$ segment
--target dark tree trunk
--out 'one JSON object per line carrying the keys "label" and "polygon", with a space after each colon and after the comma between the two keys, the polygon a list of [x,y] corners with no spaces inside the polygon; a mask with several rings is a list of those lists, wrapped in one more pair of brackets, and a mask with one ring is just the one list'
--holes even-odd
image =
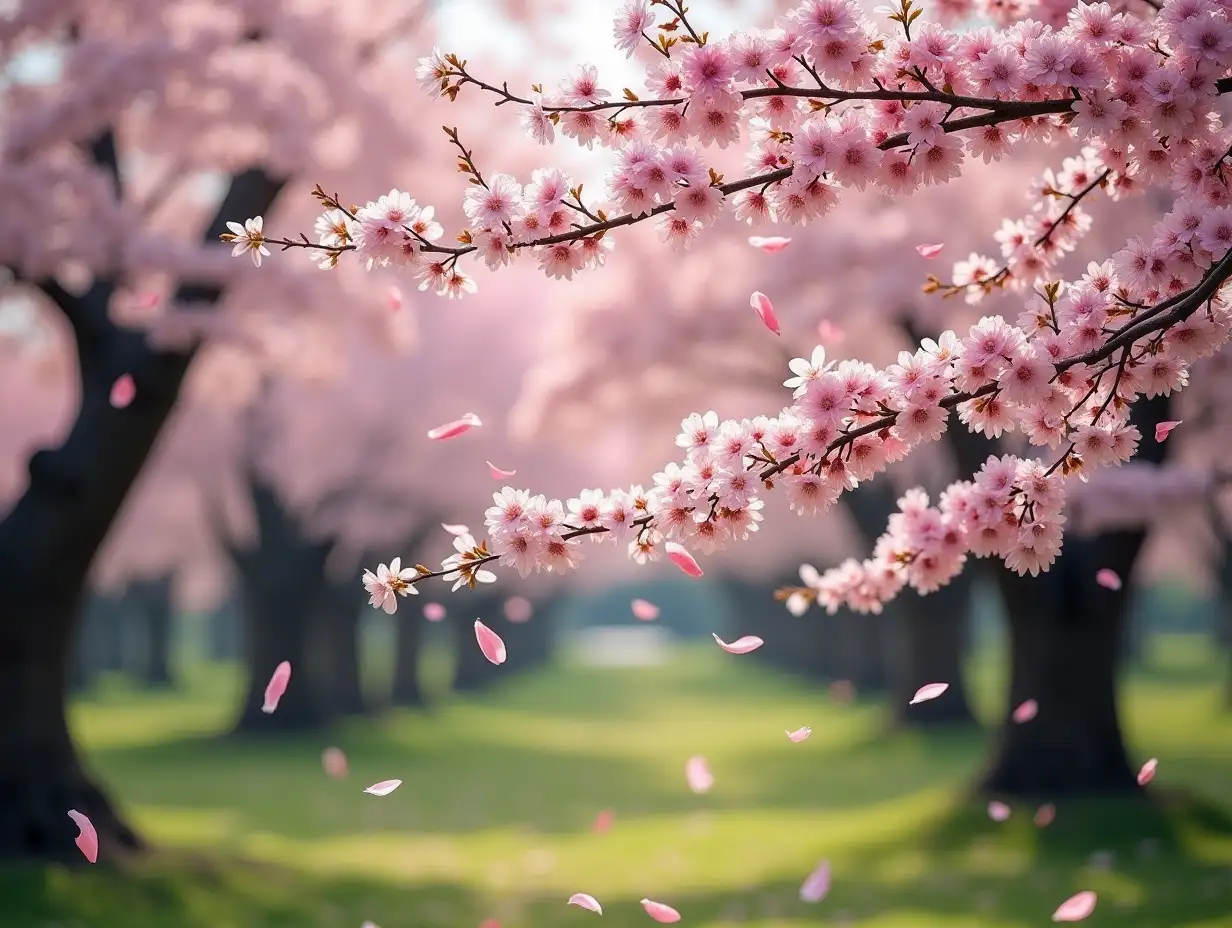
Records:
{"label": "dark tree trunk", "polygon": [[[134,849],[141,843],[81,766],[64,720],[64,699],[74,631],[90,566],[157,440],[177,400],[193,353],[155,351],[140,332],[117,328],[106,315],[115,282],[100,280],[79,297],[48,280],[41,286],[64,310],[76,336],[81,382],[81,405],[70,433],[59,449],[39,451],[31,457],[29,487],[0,525],[0,858],[82,860],[74,844],[76,830],[65,811],[74,807],[92,818],[103,850]],[[282,185],[259,171],[237,175],[203,238],[215,243],[228,220],[267,212]],[[137,396],[126,409],[114,409],[108,400],[112,384],[124,373],[134,378]],[[180,286],[176,303],[209,303],[220,297],[215,287]],[[115,163],[114,143],[108,133],[94,144],[96,154]]]}
{"label": "dark tree trunk", "polygon": [[[320,602],[325,595],[324,572],[330,544],[305,538],[293,515],[286,510],[272,488],[250,472],[249,488],[258,530],[258,541],[251,549],[231,550],[239,578],[245,618],[247,687],[241,712],[233,730],[237,734],[314,730],[324,727],[329,720],[330,674],[322,628]],[[267,715],[262,710],[266,686],[277,665],[288,660],[292,667],[291,682],[276,711]]]}
{"label": "dark tree trunk", "polygon": [[[426,703],[420,676],[420,664],[423,646],[424,619],[420,610],[412,607],[399,610],[395,617],[395,657],[390,696],[391,705],[407,708],[420,708]],[[459,646],[466,646],[460,639]]]}
{"label": "dark tree trunk", "polygon": [[544,603],[533,603],[532,619],[521,623],[512,623],[505,619],[502,611],[498,620],[499,626],[493,626],[506,641],[509,655],[505,666],[507,673],[518,674],[541,668],[550,661],[552,654],[554,619],[551,608]]}
{"label": "dark tree trunk", "polygon": [[172,598],[172,577],[167,575],[156,579],[139,581],[130,585],[126,599],[130,604],[129,623],[139,625],[141,647],[137,649],[139,661],[132,670],[139,681],[145,686],[153,688],[173,686],[171,651],[172,647],[174,614]]}
{"label": "dark tree trunk", "polygon": [[[973,580],[969,571],[964,571],[948,585],[925,597],[906,592],[910,606],[899,620],[896,630],[897,644],[909,653],[909,658],[896,660],[891,664],[897,673],[891,689],[893,719],[896,725],[914,728],[941,726],[976,725],[976,720],[971,709],[966,686],[963,662],[967,646]],[[949,688],[941,697],[911,706],[910,699],[921,686],[935,682],[949,683]]]}
{"label": "dark tree trunk", "polygon": [[322,597],[321,622],[326,652],[324,656],[329,666],[329,709],[343,715],[364,715],[368,709],[363,689],[360,646],[360,617],[357,590],[362,592],[363,588],[358,582],[344,584],[330,581],[327,597]]}
{"label": "dark tree trunk", "polygon": [[1225,704],[1232,709],[1232,538],[1224,531],[1224,527],[1219,523],[1218,528],[1220,551],[1217,574],[1216,607],[1218,611],[1216,619],[1216,640],[1228,652],[1228,673],[1225,684]]}
{"label": "dark tree trunk", "polygon": [[[474,692],[484,689],[500,678],[502,668],[487,661],[478,647],[474,632],[474,622],[477,617],[500,635],[503,631],[500,627],[504,620],[501,611],[502,599],[474,591],[467,591],[469,595],[447,619],[453,624],[455,636],[455,668],[452,687],[456,692]],[[458,596],[467,595],[460,591]]]}
{"label": "dark tree trunk", "polygon": [[87,652],[87,661],[94,671],[121,671],[125,669],[124,618],[124,606],[117,598],[91,592],[86,599],[81,620],[83,624],[82,637]]}
{"label": "dark tree trunk", "polygon": [[210,658],[215,661],[228,662],[239,660],[242,655],[243,623],[240,604],[236,596],[231,596],[206,618]]}
{"label": "dark tree trunk", "polygon": [[[1046,574],[1022,578],[1001,567],[997,573],[1010,622],[1011,678],[1008,704],[992,762],[979,784],[985,792],[1013,797],[1054,799],[1079,795],[1131,793],[1139,789],[1123,740],[1117,708],[1117,691],[1129,596],[1129,580],[1147,535],[1142,531],[1108,533],[1094,538],[1066,537],[1063,553]],[[1135,405],[1133,420],[1144,436],[1138,458],[1157,464],[1163,460],[1167,445],[1153,442],[1154,423],[1169,418],[1167,398],[1161,397]],[[1028,698],[1038,701],[1038,715],[1028,723],[1015,724],[1009,714]],[[1115,571],[1126,583],[1119,591],[1099,587],[1094,576],[1103,567]]]}

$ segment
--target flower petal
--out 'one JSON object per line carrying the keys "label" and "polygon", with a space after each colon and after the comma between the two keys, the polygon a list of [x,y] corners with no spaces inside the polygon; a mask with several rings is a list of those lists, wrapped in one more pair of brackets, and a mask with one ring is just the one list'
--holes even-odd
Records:
{"label": "flower petal", "polygon": [[401,289],[396,286],[390,286],[387,292],[387,301],[389,306],[392,311],[398,311],[403,305],[403,295]]}
{"label": "flower petal", "polygon": [[693,756],[688,759],[685,770],[687,783],[694,793],[702,794],[707,792],[713,786],[714,778],[709,768],[706,758],[702,756]]}
{"label": "flower petal", "polygon": [[1074,922],[1084,920],[1094,911],[1097,900],[1096,892],[1084,891],[1076,894],[1062,903],[1052,915],[1052,922]]}
{"label": "flower petal", "polygon": [[505,470],[496,466],[490,461],[486,461],[491,477],[496,480],[501,480],[513,477],[518,472],[515,470]]}
{"label": "flower petal", "polygon": [[1028,699],[1015,708],[1012,714],[1013,722],[1020,724],[1028,722],[1035,718],[1038,712],[1038,704],[1036,700],[1032,699]]}
{"label": "flower petal", "polygon": [[328,747],[322,753],[322,765],[326,775],[333,779],[342,779],[347,777],[349,773],[348,761],[344,752],[336,747]]}
{"label": "flower petal", "polygon": [[769,298],[759,291],[755,291],[750,298],[750,304],[768,330],[777,335],[781,335],[780,326],[773,305]]}
{"label": "flower petal", "polygon": [[1137,775],[1137,781],[1139,786],[1144,786],[1150,782],[1155,776],[1158,762],[1156,758],[1150,758],[1141,768]]}
{"label": "flower petal", "polygon": [[682,546],[675,542],[667,542],[664,547],[670,561],[687,575],[695,579],[700,578],[704,572],[690,553]]}
{"label": "flower petal", "polygon": [[504,663],[507,656],[505,644],[499,635],[477,619],[474,625],[475,636],[481,651],[486,659],[490,662],[497,665]]}
{"label": "flower petal", "polygon": [[762,638],[755,636],[744,636],[731,643],[727,643],[712,633],[712,637],[721,648],[729,653],[736,654],[745,654],[760,648],[764,643]]}
{"label": "flower petal", "polygon": [[823,900],[830,890],[831,882],[831,872],[829,860],[823,860],[818,865],[809,875],[800,888],[799,895],[802,902],[817,903]]}
{"label": "flower petal", "polygon": [[798,743],[803,741],[811,736],[812,729],[808,727],[802,727],[794,731],[786,732],[788,738],[793,742]]}
{"label": "flower petal", "polygon": [[679,912],[670,906],[648,899],[642,899],[641,903],[644,909],[653,920],[660,923],[674,923],[680,921],[681,917]]}
{"label": "flower petal", "polygon": [[503,613],[507,621],[516,624],[524,623],[530,620],[533,614],[533,606],[530,601],[520,596],[514,596],[505,600],[503,607]]}
{"label": "flower petal", "polygon": [[441,523],[443,529],[452,535],[460,537],[461,536],[470,534],[469,529],[466,525],[458,524]]}
{"label": "flower petal", "polygon": [[583,893],[575,893],[569,899],[567,904],[578,906],[586,910],[602,914],[602,908],[599,902],[593,896]]}
{"label": "flower petal", "polygon": [[604,834],[611,828],[614,818],[614,813],[610,810],[606,809],[599,812],[592,827],[594,834]]}
{"label": "flower petal", "polygon": [[1005,822],[1011,815],[1011,810],[1009,806],[998,801],[991,801],[988,806],[988,814],[991,819],[996,822]]}
{"label": "flower petal", "polygon": [[288,686],[292,670],[290,662],[282,661],[275,669],[266,687],[262,709],[265,714],[272,714],[276,709]]}
{"label": "flower petal", "polygon": [[918,689],[911,701],[910,699],[909,705],[913,705],[931,700],[941,696],[948,688],[948,683],[930,683]]}
{"label": "flower petal", "polygon": [[837,344],[842,342],[845,338],[845,333],[843,329],[829,320],[824,319],[818,324],[817,333],[822,342],[832,344]]}
{"label": "flower petal", "polygon": [[387,796],[397,789],[403,782],[399,779],[390,779],[376,783],[364,789],[363,792],[369,794],[380,797]]}
{"label": "flower petal", "polygon": [[108,400],[113,408],[120,409],[126,408],[135,399],[136,387],[131,374],[124,373],[113,383]]}
{"label": "flower petal", "polygon": [[432,429],[426,434],[430,440],[445,440],[459,436],[482,424],[478,417],[472,413],[467,413],[463,417]]}
{"label": "flower petal", "polygon": [[944,243],[938,243],[936,244],[920,244],[915,246],[918,253],[926,259],[930,259],[936,257],[944,247]]}
{"label": "flower petal", "polygon": [[1122,580],[1116,572],[1108,568],[1103,568],[1097,571],[1095,579],[1098,584],[1103,587],[1110,590],[1116,591],[1121,589],[1123,585]]}
{"label": "flower petal", "polygon": [[750,236],[748,240],[749,245],[753,247],[758,248],[768,253],[774,253],[784,250],[793,240],[789,237],[767,236]]}
{"label": "flower petal", "polygon": [[69,810],[67,814],[77,826],[79,830],[75,843],[85,858],[92,864],[97,863],[98,851],[98,836],[93,824],[87,816],[75,810]]}
{"label": "flower petal", "polygon": [[639,620],[644,621],[654,621],[660,614],[660,610],[658,606],[644,599],[636,598],[631,601],[631,607],[633,615]]}
{"label": "flower petal", "polygon": [[1181,424],[1183,420],[1176,420],[1174,421],[1167,421],[1158,423],[1155,427],[1155,441],[1158,443],[1162,442],[1167,438],[1171,431]]}
{"label": "flower petal", "polygon": [[447,614],[446,609],[442,604],[435,602],[429,602],[424,605],[423,610],[423,614],[426,619],[431,622],[438,622],[443,620]]}
{"label": "flower petal", "polygon": [[1054,804],[1045,804],[1038,809],[1035,814],[1033,819],[1034,823],[1037,827],[1047,827],[1055,818],[1056,811]]}

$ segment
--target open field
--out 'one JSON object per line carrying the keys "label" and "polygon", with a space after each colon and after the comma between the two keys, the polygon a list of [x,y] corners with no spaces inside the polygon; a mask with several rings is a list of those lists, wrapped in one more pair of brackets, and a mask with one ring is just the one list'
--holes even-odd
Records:
{"label": "open field", "polygon": [[[218,668],[194,667],[184,694],[154,697],[112,686],[75,710],[75,724],[95,768],[162,852],[136,867],[0,873],[0,925],[18,928],[355,928],[368,918],[383,928],[472,927],[496,918],[503,928],[585,926],[600,917],[564,904],[573,892],[590,892],[603,903],[605,925],[653,925],[637,903],[644,895],[678,907],[686,925],[790,926],[819,923],[887,928],[999,928],[1047,924],[1055,905],[1082,888],[1101,894],[1091,927],[1226,928],[1232,921],[1232,715],[1222,706],[1216,654],[1182,642],[1165,642],[1152,674],[1134,678],[1124,702],[1127,729],[1138,760],[1158,756],[1160,802],[1152,809],[1110,804],[1061,806],[1051,828],[1034,828],[1029,807],[998,825],[962,793],[986,748],[980,736],[884,736],[879,704],[836,705],[819,692],[712,648],[684,648],[667,667],[595,670],[568,665],[511,683],[473,700],[450,701],[427,715],[403,713],[343,728],[327,737],[276,743],[220,741],[234,703],[235,676]],[[798,885],[821,857],[833,861],[834,890],[816,907],[798,901]],[[692,753],[707,755],[717,783],[707,796],[688,792],[682,768]],[[989,658],[974,667],[982,713],[994,711],[1000,668]],[[338,783],[321,773],[320,752],[333,743],[350,757],[351,777]],[[364,794],[364,785],[399,777],[404,785],[386,799]],[[593,835],[592,823],[603,808],[615,812],[611,831]],[[783,730],[811,725],[812,739],[793,745]]]}

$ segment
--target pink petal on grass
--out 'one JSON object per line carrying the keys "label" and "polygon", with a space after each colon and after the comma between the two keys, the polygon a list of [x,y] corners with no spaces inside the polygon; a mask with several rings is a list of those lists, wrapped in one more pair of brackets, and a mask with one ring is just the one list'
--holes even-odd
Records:
{"label": "pink petal on grass", "polygon": [[928,259],[936,257],[944,247],[944,243],[938,243],[936,244],[920,244],[915,246],[917,251],[923,258]]}
{"label": "pink petal on grass", "polygon": [[496,480],[501,480],[510,478],[516,475],[516,470],[505,470],[496,466],[490,461],[486,461],[491,477]]}
{"label": "pink petal on grass", "polygon": [[760,249],[768,253],[773,253],[781,251],[787,247],[793,240],[789,237],[776,237],[750,236],[748,240],[749,245]]}
{"label": "pink petal on grass", "polygon": [[1038,703],[1033,698],[1025,701],[1015,708],[1012,714],[1012,718],[1015,723],[1022,724],[1030,721],[1035,718],[1038,712]]}
{"label": "pink petal on grass", "polygon": [[755,291],[750,298],[750,304],[768,330],[777,335],[781,335],[780,326],[773,305],[769,298],[759,291]]}
{"label": "pink petal on grass", "polygon": [[690,553],[682,546],[675,542],[666,542],[665,548],[668,558],[685,574],[695,579],[700,578],[704,572]]}
{"label": "pink petal on grass", "polygon": [[486,659],[490,662],[497,665],[504,663],[507,656],[506,647],[500,636],[489,628],[480,620],[476,620],[474,627],[475,635],[481,651]]}
{"label": "pink petal on grass", "polygon": [[641,903],[645,911],[654,921],[665,924],[679,922],[681,918],[680,913],[670,906],[648,899],[642,899]]}
{"label": "pink petal on grass", "polygon": [[635,618],[642,621],[654,621],[660,614],[660,610],[658,606],[644,599],[637,598],[632,600],[631,605],[632,612]]}
{"label": "pink petal on grass", "polygon": [[136,389],[134,381],[130,374],[125,373],[114,382],[110,392],[109,399],[110,404],[113,408],[122,409],[130,405],[135,397]]}
{"label": "pink petal on grass", "polygon": [[514,596],[505,600],[503,607],[503,612],[507,621],[516,624],[521,624],[530,620],[533,615],[533,606],[530,601],[520,596]]}
{"label": "pink petal on grass", "polygon": [[599,812],[592,827],[594,834],[603,834],[610,830],[614,820],[614,814],[610,809],[606,809]]}
{"label": "pink petal on grass", "polygon": [[843,329],[830,321],[824,319],[818,324],[817,331],[818,337],[823,343],[832,344],[837,344],[842,342],[845,338],[845,333]]}
{"label": "pink petal on grass", "polygon": [[1145,786],[1155,777],[1158,760],[1152,757],[1143,765],[1137,775],[1137,782],[1139,786]]}
{"label": "pink petal on grass", "polygon": [[800,888],[799,895],[802,902],[817,903],[823,900],[830,890],[831,882],[831,875],[830,864],[828,860],[823,860],[818,865],[808,876]]}
{"label": "pink petal on grass", "polygon": [[438,622],[446,618],[447,613],[446,609],[442,604],[435,602],[429,602],[424,605],[423,610],[423,614],[426,619],[431,622]]}
{"label": "pink petal on grass", "polygon": [[467,413],[463,417],[430,430],[426,436],[431,440],[446,440],[461,435],[483,424],[475,413]]}
{"label": "pink petal on grass", "polygon": [[80,830],[75,843],[85,858],[92,864],[97,863],[98,851],[98,836],[93,824],[87,816],[75,810],[71,810],[67,813]]}
{"label": "pink petal on grass", "polygon": [[468,526],[461,524],[457,524],[441,523],[443,529],[453,536],[460,536],[470,534]]}
{"label": "pink petal on grass", "polygon": [[342,779],[348,777],[349,771],[347,757],[343,751],[336,747],[329,747],[322,752],[322,765],[326,775],[333,779]]}
{"label": "pink petal on grass", "polygon": [[600,904],[593,896],[583,893],[575,893],[569,899],[567,904],[576,906],[602,915],[602,908]]}
{"label": "pink petal on grass", "polygon": [[266,687],[262,709],[265,714],[272,714],[276,709],[288,686],[291,676],[292,668],[289,662],[283,661],[275,669]]}
{"label": "pink petal on grass", "polygon": [[948,684],[944,683],[930,683],[918,689],[913,698],[910,700],[909,705],[913,705],[934,699],[942,695],[948,688]]}
{"label": "pink petal on grass", "polygon": [[1116,572],[1108,568],[1103,568],[1098,570],[1095,576],[1096,582],[1101,586],[1112,591],[1116,591],[1122,588],[1122,580]]}
{"label": "pink petal on grass", "polygon": [[802,727],[794,731],[786,732],[787,736],[792,742],[797,743],[801,742],[811,737],[812,729],[808,727]]}
{"label": "pink petal on grass", "polygon": [[749,653],[761,647],[764,643],[762,638],[755,636],[744,636],[731,643],[725,642],[712,632],[712,636],[716,642],[724,651],[734,654],[744,654]]}
{"label": "pink petal on grass", "polygon": [[390,779],[376,783],[364,789],[363,792],[369,794],[380,797],[388,796],[397,789],[403,782],[399,779]]}
{"label": "pink petal on grass", "polygon": [[998,801],[991,801],[988,806],[988,816],[995,822],[1003,822],[1009,819],[1011,815],[1011,810],[1009,806]]}
{"label": "pink petal on grass", "polygon": [[687,761],[685,770],[687,783],[694,793],[702,794],[708,792],[714,783],[714,778],[709,768],[706,758],[702,756],[693,756]]}
{"label": "pink petal on grass", "polygon": [[1061,904],[1052,915],[1052,922],[1074,922],[1083,920],[1093,913],[1098,898],[1095,892],[1083,891],[1074,895]]}
{"label": "pink petal on grass", "polygon": [[1155,427],[1155,441],[1160,444],[1167,438],[1171,431],[1181,424],[1183,420],[1177,420],[1173,421],[1167,421],[1158,423]]}
{"label": "pink petal on grass", "polygon": [[1037,827],[1046,827],[1051,824],[1055,817],[1056,812],[1054,804],[1045,804],[1038,809],[1035,814],[1033,819],[1034,823]]}

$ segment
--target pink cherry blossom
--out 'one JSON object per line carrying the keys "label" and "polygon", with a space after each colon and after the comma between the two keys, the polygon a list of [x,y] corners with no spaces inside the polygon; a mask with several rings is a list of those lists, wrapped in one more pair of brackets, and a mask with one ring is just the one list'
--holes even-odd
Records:
{"label": "pink cherry blossom", "polygon": [[1137,775],[1137,781],[1139,786],[1144,786],[1153,780],[1155,775],[1158,762],[1156,758],[1151,758],[1143,764]]}
{"label": "pink cherry blossom", "polygon": [[123,409],[130,405],[137,393],[132,375],[126,373],[122,375],[114,382],[109,395],[109,402],[115,409]]}
{"label": "pink cherry blossom", "polygon": [[277,665],[265,689],[262,713],[271,714],[276,710],[281,699],[288,687],[291,678],[292,668],[290,662],[284,661]]}
{"label": "pink cherry blossom", "polygon": [[504,663],[507,655],[505,644],[499,635],[493,631],[480,620],[476,620],[474,624],[475,635],[481,651],[486,659],[490,662],[497,665]]}
{"label": "pink cherry blossom", "polygon": [[569,899],[567,904],[576,906],[596,913],[602,915],[602,908],[600,904],[593,896],[583,893],[575,893]]}
{"label": "pink cherry blossom", "polygon": [[1083,891],[1065,900],[1056,910],[1051,917],[1054,922],[1073,922],[1085,920],[1094,911],[1097,900],[1097,893],[1090,891]]}
{"label": "pink cherry blossom", "polygon": [[828,895],[831,885],[831,868],[828,860],[823,860],[818,865],[806,878],[800,889],[799,894],[801,901],[814,904],[820,902]]}
{"label": "pink cherry blossom", "polygon": [[714,778],[710,771],[706,758],[701,756],[695,756],[688,759],[685,770],[687,783],[692,791],[699,794],[708,792],[713,785]]}
{"label": "pink cherry blossom", "polygon": [[430,440],[440,441],[456,437],[482,425],[480,419],[474,413],[468,413],[461,418],[432,429],[428,431],[427,435]]}
{"label": "pink cherry blossom", "polygon": [[378,782],[364,789],[363,792],[369,794],[380,797],[384,797],[389,795],[401,786],[402,781],[398,779],[391,779]]}
{"label": "pink cherry blossom", "polygon": [[750,298],[750,304],[768,330],[777,335],[781,335],[780,326],[773,306],[769,298],[761,292],[754,292]]}
{"label": "pink cherry blossom", "polygon": [[516,475],[516,470],[505,470],[498,467],[490,461],[486,461],[491,477],[496,480],[502,480],[510,478]]}
{"label": "pink cherry blossom", "polygon": [[988,806],[988,814],[990,819],[995,822],[1003,822],[1009,819],[1011,812],[1010,807],[1003,803],[996,801],[991,801]]}
{"label": "pink cherry blossom", "polygon": [[944,247],[944,243],[936,244],[920,244],[915,246],[918,253],[924,258],[929,259],[936,257]]}
{"label": "pink cherry blossom", "polygon": [[333,779],[345,779],[349,774],[349,767],[346,755],[339,747],[328,747],[322,753],[322,765],[326,775]]}
{"label": "pink cherry blossom", "polygon": [[1121,579],[1115,571],[1107,568],[1102,568],[1096,572],[1096,581],[1100,586],[1113,591],[1120,590],[1123,584]]}
{"label": "pink cherry blossom", "polygon": [[781,251],[788,247],[792,241],[791,237],[771,236],[750,236],[748,242],[751,246],[758,248],[768,253],[773,253]]}
{"label": "pink cherry blossom", "polygon": [[610,810],[602,810],[596,817],[592,830],[595,834],[603,834],[611,829],[614,819],[614,813]]}
{"label": "pink cherry blossom", "polygon": [[652,621],[658,617],[660,613],[659,607],[649,601],[638,598],[634,598],[631,603],[632,612],[635,618],[642,621]]}
{"label": "pink cherry blossom", "polygon": [[519,595],[506,599],[503,605],[503,614],[508,621],[515,624],[520,624],[529,621],[533,614],[533,607],[530,601]]}
{"label": "pink cherry blossom", "polygon": [[691,554],[680,544],[673,542],[669,542],[664,546],[669,558],[682,572],[695,579],[703,576],[703,571]]}
{"label": "pink cherry blossom", "polygon": [[793,742],[798,743],[807,739],[812,733],[812,729],[808,727],[803,727],[793,731],[786,732],[788,738]]}
{"label": "pink cherry blossom", "polygon": [[439,622],[446,618],[447,613],[444,605],[436,602],[429,602],[424,605],[423,610],[423,614],[426,619],[431,622]]}
{"label": "pink cherry blossom", "polygon": [[762,639],[756,636],[744,636],[731,643],[725,642],[716,635],[712,633],[712,636],[716,642],[723,650],[733,654],[746,654],[761,647],[765,643]]}
{"label": "pink cherry blossom", "polygon": [[1035,718],[1038,712],[1038,703],[1032,699],[1028,699],[1016,707],[1012,714],[1013,721],[1019,724],[1023,724],[1030,721]]}
{"label": "pink cherry blossom", "polygon": [[91,821],[86,815],[75,810],[70,810],[67,814],[78,827],[79,832],[75,842],[80,851],[89,863],[93,864],[97,862],[99,845],[97,832]]}
{"label": "pink cherry blossom", "polygon": [[940,696],[948,689],[949,685],[945,683],[934,683],[927,684],[919,688],[911,700],[909,704],[913,705],[935,699]]}
{"label": "pink cherry blossom", "polygon": [[681,918],[680,913],[669,905],[648,899],[642,899],[641,903],[645,911],[654,921],[667,924],[679,922]]}
{"label": "pink cherry blossom", "polygon": [[1162,442],[1167,438],[1171,431],[1181,424],[1182,420],[1177,420],[1173,421],[1167,421],[1156,424],[1155,429],[1155,442]]}

